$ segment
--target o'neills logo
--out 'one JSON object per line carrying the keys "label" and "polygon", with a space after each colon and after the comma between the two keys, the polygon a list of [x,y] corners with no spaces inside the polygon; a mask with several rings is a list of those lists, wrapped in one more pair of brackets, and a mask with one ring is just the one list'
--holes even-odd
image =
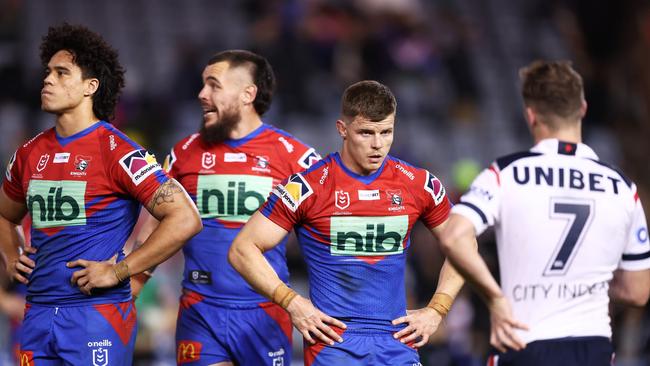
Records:
{"label": "o'neills logo", "polygon": [[398,164],[394,167],[397,169],[405,175],[411,180],[414,180],[415,178],[414,174],[410,171],[404,168],[402,165]]}
{"label": "o'neills logo", "polygon": [[96,347],[110,347],[112,346],[112,342],[110,341],[111,340],[105,339],[101,341],[89,341],[87,344],[87,346],[91,348]]}

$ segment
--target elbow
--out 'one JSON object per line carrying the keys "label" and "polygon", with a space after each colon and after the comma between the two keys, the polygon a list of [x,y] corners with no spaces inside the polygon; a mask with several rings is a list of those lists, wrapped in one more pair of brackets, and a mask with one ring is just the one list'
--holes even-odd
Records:
{"label": "elbow", "polygon": [[228,261],[233,268],[239,272],[244,255],[240,243],[236,238],[233,242],[228,252]]}
{"label": "elbow", "polygon": [[650,297],[650,289],[645,289],[637,288],[627,290],[615,289],[612,297],[616,301],[626,305],[637,307],[643,307],[647,304]]}
{"label": "elbow", "polygon": [[202,221],[199,215],[197,210],[193,207],[188,207],[183,213],[176,218],[176,222],[178,222],[177,230],[184,242],[190,239],[197,234],[203,229]]}

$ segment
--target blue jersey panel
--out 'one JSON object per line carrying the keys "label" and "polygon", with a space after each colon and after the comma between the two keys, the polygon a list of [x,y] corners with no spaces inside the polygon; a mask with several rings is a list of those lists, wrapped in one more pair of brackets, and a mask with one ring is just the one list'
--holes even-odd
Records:
{"label": "blue jersey panel", "polygon": [[[268,300],[256,292],[229,263],[227,257],[232,242],[240,230],[239,228],[227,228],[215,220],[209,220],[203,219],[204,229],[183,246],[185,264],[183,284],[184,288],[198,293],[206,297],[206,301],[221,305],[225,304],[257,306],[257,304]],[[288,283],[289,276],[285,254],[286,238],[278,245],[264,255],[283,282]]]}

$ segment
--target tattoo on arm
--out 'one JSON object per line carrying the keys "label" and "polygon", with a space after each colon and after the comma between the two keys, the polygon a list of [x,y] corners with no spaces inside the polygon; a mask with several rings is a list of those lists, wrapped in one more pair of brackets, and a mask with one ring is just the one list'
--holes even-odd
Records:
{"label": "tattoo on arm", "polygon": [[164,203],[169,203],[174,202],[174,195],[177,193],[181,193],[184,191],[182,189],[174,179],[170,179],[161,185],[154,195],[149,204],[149,211],[153,211],[155,207]]}

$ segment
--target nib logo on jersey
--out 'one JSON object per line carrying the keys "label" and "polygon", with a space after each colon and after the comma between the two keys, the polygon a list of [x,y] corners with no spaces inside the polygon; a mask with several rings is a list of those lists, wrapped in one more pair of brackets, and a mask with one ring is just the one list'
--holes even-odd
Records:
{"label": "nib logo on jersey", "polygon": [[144,149],[128,152],[120,160],[120,164],[131,178],[133,183],[137,186],[149,176],[155,172],[162,169],[161,167],[157,162],[154,156]]}
{"label": "nib logo on jersey", "polygon": [[330,222],[330,241],[331,239],[330,252],[333,255],[348,256],[363,256],[394,255],[403,253],[404,249],[404,241],[406,237],[408,229],[408,215],[402,215],[400,216],[388,216],[366,217],[353,216],[343,217],[331,217]]}
{"label": "nib logo on jersey", "polygon": [[239,222],[246,222],[251,215],[264,203],[273,186],[273,179],[270,177],[264,177],[249,175],[227,175],[199,175],[197,182],[197,196],[196,203],[202,218],[206,219],[217,218],[228,221]]}
{"label": "nib logo on jersey", "polygon": [[27,192],[27,207],[30,213],[33,223],[34,228],[41,228],[84,225],[86,224],[85,201],[86,181],[63,181],[31,180]]}

